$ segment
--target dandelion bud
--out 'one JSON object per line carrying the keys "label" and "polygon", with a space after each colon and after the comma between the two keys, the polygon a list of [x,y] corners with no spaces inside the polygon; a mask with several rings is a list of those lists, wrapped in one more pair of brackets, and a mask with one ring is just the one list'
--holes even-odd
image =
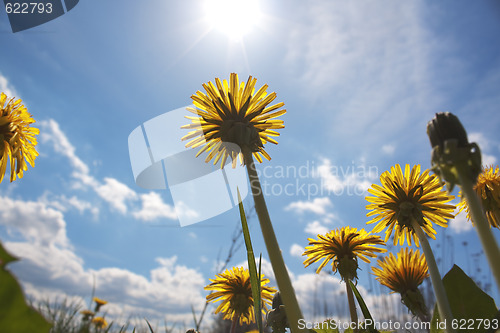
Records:
{"label": "dandelion bud", "polygon": [[437,115],[430,121],[427,126],[427,133],[429,137],[432,147],[439,146],[441,150],[444,150],[444,145],[447,140],[457,140],[458,147],[467,147],[469,143],[468,141],[467,134],[464,128],[459,120],[456,116],[449,112],[443,112],[435,114]]}
{"label": "dandelion bud", "polygon": [[427,131],[432,147],[432,170],[438,175],[441,180],[446,182],[448,190],[450,193],[456,184],[460,184],[457,168],[457,164],[465,168],[465,175],[472,183],[476,182],[478,176],[481,171],[481,156],[479,146],[475,143],[469,143],[467,137],[467,133],[457,117],[449,112],[437,113],[435,117],[428,123]]}

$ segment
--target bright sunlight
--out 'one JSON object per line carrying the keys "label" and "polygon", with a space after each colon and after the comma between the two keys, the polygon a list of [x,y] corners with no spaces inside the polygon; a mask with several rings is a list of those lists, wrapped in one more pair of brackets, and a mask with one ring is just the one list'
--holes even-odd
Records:
{"label": "bright sunlight", "polygon": [[211,27],[216,29],[226,34],[231,39],[236,40],[240,40],[245,34],[249,33],[259,20],[261,14],[258,1],[254,0],[206,0],[206,17]]}

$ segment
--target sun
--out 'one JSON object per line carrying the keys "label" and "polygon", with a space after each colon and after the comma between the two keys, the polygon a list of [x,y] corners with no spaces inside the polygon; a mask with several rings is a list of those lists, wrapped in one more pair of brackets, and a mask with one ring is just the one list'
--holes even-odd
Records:
{"label": "sun", "polygon": [[206,0],[205,6],[206,14],[206,19],[212,29],[216,29],[224,33],[231,39],[237,41],[242,39],[244,35],[248,34],[257,23],[261,17],[261,13],[258,1],[256,0]]}

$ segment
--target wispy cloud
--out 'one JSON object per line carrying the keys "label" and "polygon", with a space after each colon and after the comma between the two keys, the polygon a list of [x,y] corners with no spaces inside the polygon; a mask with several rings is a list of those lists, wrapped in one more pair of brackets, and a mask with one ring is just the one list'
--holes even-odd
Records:
{"label": "wispy cloud", "polygon": [[320,178],[322,186],[328,191],[336,195],[340,195],[344,194],[351,195],[363,195],[372,184],[372,180],[376,179],[379,170],[374,166],[370,167],[365,166],[364,164],[356,165],[341,166],[333,165],[329,159],[324,158],[316,170],[316,175]]}
{"label": "wispy cloud", "polygon": [[307,233],[316,236],[319,234],[325,234],[330,231],[329,228],[328,228],[318,221],[314,221],[307,224],[304,230]]}
{"label": "wispy cloud", "polygon": [[[40,136],[41,142],[51,145],[54,151],[67,158],[73,170],[71,174],[75,182],[73,186],[75,190],[81,189],[90,188],[113,209],[124,215],[128,214],[137,219],[145,221],[150,221],[161,218],[167,218],[173,220],[177,220],[177,215],[173,206],[165,203],[159,194],[155,192],[151,192],[147,194],[139,194],[122,182],[117,179],[110,177],[105,177],[102,181],[92,175],[90,167],[85,162],[80,159],[76,153],[76,149],[71,143],[66,135],[55,120],[50,119],[39,122],[42,129]],[[71,201],[63,201],[61,203],[76,204],[76,197]],[[141,207],[137,208],[139,202]],[[191,212],[182,212],[186,214]]]}
{"label": "wispy cloud", "polygon": [[145,221],[151,221],[162,217],[172,219],[176,219],[177,215],[174,208],[172,206],[165,204],[159,194],[155,192],[151,192],[149,193],[140,195],[142,205],[141,209],[132,213],[135,218]]}
{"label": "wispy cloud", "polygon": [[303,254],[305,250],[304,247],[298,244],[292,244],[290,248],[290,255],[294,257],[301,258],[302,258],[302,254]]}
{"label": "wispy cloud", "polygon": [[[454,217],[456,218],[449,220],[449,225],[452,230],[456,233],[462,233],[470,231],[473,227],[472,223],[467,219],[465,210],[464,210]],[[458,207],[455,212],[456,215],[458,213]]]}
{"label": "wispy cloud", "polygon": [[[485,166],[495,165],[497,161],[497,157],[500,152],[500,143],[499,143],[487,138],[483,133],[479,132],[470,132],[468,136],[469,141],[477,143],[481,150],[482,160],[482,164]],[[489,153],[497,154],[496,156]]]}
{"label": "wispy cloud", "polygon": [[21,98],[21,96],[19,96],[14,88],[9,82],[7,78],[0,73],[0,92],[1,92],[5,93],[9,98],[17,97],[15,98]]}
{"label": "wispy cloud", "polygon": [[[430,58],[436,46],[435,37],[429,33],[421,15],[424,5],[419,2],[405,3],[398,1],[387,1],[382,7],[377,1],[365,1],[361,7],[354,3],[341,1],[311,1],[300,15],[301,24],[295,24],[290,30],[288,43],[287,64],[295,71],[293,75],[299,78],[297,82],[303,82],[304,97],[321,104],[325,123],[329,124],[329,133],[352,144],[363,141],[365,145],[373,142],[378,144],[392,135],[403,132],[416,117],[421,117],[423,111],[434,112],[440,97],[432,88],[434,73]],[[366,137],[370,137],[370,142],[366,142]]]}
{"label": "wispy cloud", "polygon": [[319,215],[323,215],[327,213],[327,208],[332,207],[333,205],[328,197],[324,197],[320,198],[316,198],[312,201],[296,201],[291,203],[287,206],[285,208],[286,211],[292,211],[297,213],[302,214],[306,212],[311,212]]}
{"label": "wispy cloud", "polygon": [[382,152],[387,155],[393,155],[395,151],[396,146],[393,144],[386,144],[382,146]]}

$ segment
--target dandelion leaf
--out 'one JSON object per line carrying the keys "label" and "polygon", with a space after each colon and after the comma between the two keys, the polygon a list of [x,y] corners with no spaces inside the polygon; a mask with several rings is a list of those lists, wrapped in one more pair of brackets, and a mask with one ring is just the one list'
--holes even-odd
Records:
{"label": "dandelion leaf", "polygon": [[7,252],[0,243],[0,332],[20,333],[45,332],[49,332],[52,326],[46,321],[42,315],[27,305],[23,292],[18,282],[14,277],[5,267],[8,263],[18,260]]}
{"label": "dandelion leaf", "polygon": [[[464,273],[462,269],[455,264],[450,271],[443,277],[443,282],[450,305],[454,320],[454,327],[456,332],[488,332],[489,325],[491,325],[491,319],[495,318],[498,310],[492,297],[491,297],[478,287],[472,279]],[[445,325],[440,321],[439,312],[436,305],[431,323],[431,333],[438,333],[445,332]],[[451,323],[446,323],[447,328],[451,326]]]}

